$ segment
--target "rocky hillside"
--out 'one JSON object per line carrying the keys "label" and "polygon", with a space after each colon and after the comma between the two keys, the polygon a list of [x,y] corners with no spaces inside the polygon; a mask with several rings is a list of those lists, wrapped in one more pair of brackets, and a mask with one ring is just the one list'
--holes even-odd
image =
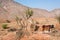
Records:
{"label": "rocky hillside", "polygon": [[0,0],[0,18],[1,16],[0,20],[4,20],[3,21],[7,20],[11,20],[12,22],[12,19],[16,19],[14,18],[17,14],[17,16],[21,16],[24,12],[25,8],[26,9],[28,8],[24,6],[15,2],[12,0]]}
{"label": "rocky hillside", "polygon": [[[16,15],[20,17],[25,16],[25,10],[28,8],[30,7],[28,7],[18,3],[13,0],[0,0],[0,22],[4,22],[7,20],[12,21],[16,20],[15,19],[15,17]],[[49,12],[49,11],[43,9],[31,8],[32,9],[34,13],[33,17],[53,17],[54,19],[55,14],[59,15],[60,13],[60,9],[56,9],[52,11]],[[14,20],[12,20],[12,19],[13,19]],[[1,20],[2,20],[3,21],[1,21]]]}

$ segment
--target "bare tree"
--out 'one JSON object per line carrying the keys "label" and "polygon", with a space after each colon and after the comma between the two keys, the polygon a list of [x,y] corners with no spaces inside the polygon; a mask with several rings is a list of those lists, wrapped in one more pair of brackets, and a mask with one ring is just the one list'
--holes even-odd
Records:
{"label": "bare tree", "polygon": [[27,28],[28,26],[28,19],[33,15],[33,11],[28,8],[28,11],[27,9],[25,15],[26,13],[26,19],[23,15],[25,21],[23,21],[23,19],[16,16],[16,21],[20,28],[19,29],[16,33],[17,37],[17,39],[15,40],[19,40],[23,37],[25,36],[23,35],[27,35],[28,38],[30,34],[29,33]]}

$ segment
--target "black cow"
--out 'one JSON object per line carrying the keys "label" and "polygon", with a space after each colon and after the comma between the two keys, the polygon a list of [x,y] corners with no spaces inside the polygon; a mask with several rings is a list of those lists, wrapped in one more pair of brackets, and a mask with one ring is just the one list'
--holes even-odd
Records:
{"label": "black cow", "polygon": [[37,31],[39,28],[40,27],[36,25],[34,31]]}

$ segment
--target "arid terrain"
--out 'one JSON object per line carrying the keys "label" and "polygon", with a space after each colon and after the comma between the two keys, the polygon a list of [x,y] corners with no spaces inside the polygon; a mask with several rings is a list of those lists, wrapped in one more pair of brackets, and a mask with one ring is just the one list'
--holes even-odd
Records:
{"label": "arid terrain", "polygon": [[[16,22],[16,16],[18,16],[19,18],[23,18],[27,16],[25,14],[26,12],[25,12],[28,8],[31,9],[33,11],[33,14],[30,19],[27,20],[31,22],[31,19],[33,19],[33,21],[39,22],[37,24],[39,26],[39,29],[37,31],[35,31],[32,34],[29,26],[31,25],[31,23],[28,23],[28,28],[27,29],[28,29],[28,32],[27,35],[24,35],[21,39],[19,38],[19,40],[60,40],[60,24],[59,21],[56,19],[57,16],[60,16],[60,9],[54,9],[54,10],[49,11],[44,9],[32,8],[23,5],[14,1],[14,0],[0,0],[0,40],[16,40],[17,39],[17,36],[19,36],[19,35],[16,35],[16,33],[18,30],[20,28],[19,25],[17,24],[17,22]],[[43,25],[54,25],[54,28],[51,30],[52,31],[47,33],[47,32],[45,33],[42,31],[42,27]],[[5,26],[7,26],[7,28],[5,29]],[[30,35],[28,35],[28,33],[30,33]],[[48,29],[48,28],[45,28]],[[25,22],[25,20],[24,21]],[[49,26],[50,27],[50,26]],[[25,32],[25,31],[24,31]],[[27,35],[28,35],[28,36]]]}

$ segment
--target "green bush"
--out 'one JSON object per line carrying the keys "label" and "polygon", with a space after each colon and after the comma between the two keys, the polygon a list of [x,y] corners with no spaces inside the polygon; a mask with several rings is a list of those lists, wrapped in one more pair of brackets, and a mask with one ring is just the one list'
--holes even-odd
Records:
{"label": "green bush", "polygon": [[28,10],[26,10],[26,16],[28,20],[33,14],[33,11],[28,8]]}
{"label": "green bush", "polygon": [[2,27],[3,29],[7,29],[7,27],[8,29],[7,24],[3,24]]}

